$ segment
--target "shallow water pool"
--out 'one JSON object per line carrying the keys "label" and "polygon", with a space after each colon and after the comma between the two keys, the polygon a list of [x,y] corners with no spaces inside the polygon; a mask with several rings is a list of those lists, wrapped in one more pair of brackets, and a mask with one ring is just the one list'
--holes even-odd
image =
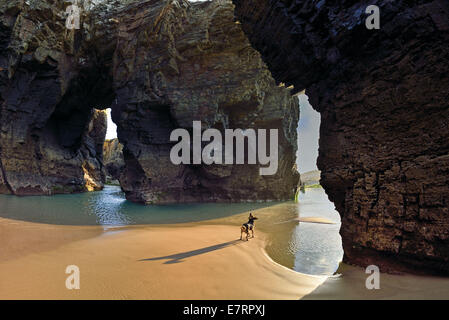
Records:
{"label": "shallow water pool", "polygon": [[[19,197],[0,194],[0,217],[40,223],[63,225],[100,225],[105,227],[134,225],[187,223],[192,222],[233,224],[238,226],[245,222],[250,210],[259,218],[256,222],[256,236],[259,229],[268,235],[267,252],[274,261],[300,272],[310,274],[334,274],[343,255],[339,232],[340,218],[333,205],[328,199],[323,189],[307,189],[305,194],[299,195],[299,204],[292,201],[283,202],[223,203],[160,205],[145,206],[127,201],[119,186],[106,186],[103,191],[65,195]],[[336,224],[321,224],[305,222],[298,222],[298,217],[321,217],[334,222]],[[236,236],[240,234],[237,228]]]}

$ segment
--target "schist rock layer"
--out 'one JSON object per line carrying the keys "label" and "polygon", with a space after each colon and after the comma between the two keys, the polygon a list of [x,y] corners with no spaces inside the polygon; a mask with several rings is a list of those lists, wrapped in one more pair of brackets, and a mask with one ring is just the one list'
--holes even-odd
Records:
{"label": "schist rock layer", "polygon": [[[379,266],[381,271],[426,271],[449,274],[449,3],[445,1],[358,1],[234,0],[236,17],[253,45],[262,55],[275,79],[295,87],[295,91],[306,90],[312,105],[321,115],[318,167],[321,172],[321,183],[342,217],[341,234],[345,253],[344,261],[364,266],[372,264]],[[365,12],[368,5],[377,5],[380,10],[380,29],[367,30],[364,22],[368,16]]]}
{"label": "schist rock layer", "polygon": [[[58,1],[1,1],[0,48],[0,121],[1,127],[0,158],[1,162],[0,191],[19,195],[65,193],[101,189],[105,179],[101,142],[104,138],[105,125],[104,111],[92,111],[112,107],[112,117],[118,128],[118,138],[123,148],[123,163],[112,174],[119,180],[128,200],[144,203],[269,200],[293,199],[300,177],[294,167],[297,147],[298,101],[286,87],[277,84],[256,50],[252,48],[240,25],[234,19],[234,7],[231,1],[193,3],[183,0],[141,1],[105,1],[91,7],[80,5],[79,29],[66,28],[66,8],[72,4]],[[175,143],[170,140],[170,133],[177,128],[192,130],[193,121],[201,121],[203,130],[214,128],[223,132],[227,129],[278,129],[279,158],[277,174],[264,176],[259,175],[260,165],[174,165],[170,160],[170,150]]]}
{"label": "schist rock layer", "polygon": [[106,132],[106,113],[93,107],[101,108],[110,104],[111,95],[103,91],[107,84],[103,83],[100,65],[96,63],[96,57],[89,52],[89,47],[81,45],[84,37],[79,33],[65,28],[64,8],[61,1],[2,1],[0,3],[0,192],[17,195],[29,195],[67,193],[98,190],[103,187],[104,177],[102,166],[102,147]]}
{"label": "schist rock layer", "polygon": [[[290,95],[290,90],[277,85],[256,50],[252,48],[239,24],[234,21],[234,7],[230,1],[221,1],[191,4],[187,1],[150,1],[130,6],[119,15],[117,49],[114,54],[113,80],[117,99],[112,106],[112,117],[118,128],[118,137],[123,146],[125,166],[120,177],[120,183],[128,199],[146,203],[272,200],[292,199],[299,176],[294,169],[297,140],[296,130],[299,116],[298,100]],[[174,165],[170,158],[170,151],[174,144],[169,140],[171,132],[177,128],[183,128],[191,131],[195,120],[200,120],[204,129],[213,128],[223,131],[228,128],[279,129],[279,165],[276,175],[260,176],[258,165]]]}

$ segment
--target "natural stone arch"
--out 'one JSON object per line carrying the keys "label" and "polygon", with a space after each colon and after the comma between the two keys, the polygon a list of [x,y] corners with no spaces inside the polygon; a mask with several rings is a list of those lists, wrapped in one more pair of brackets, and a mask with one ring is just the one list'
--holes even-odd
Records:
{"label": "natural stone arch", "polygon": [[408,270],[416,272],[422,270],[449,273],[449,140],[447,96],[449,85],[449,9],[446,1],[377,1],[381,14],[381,30],[366,30],[365,25],[365,2],[343,1],[336,3],[288,0],[233,0],[236,7],[236,19],[241,23],[253,46],[259,50],[276,80],[295,85],[296,92],[306,88],[313,107],[322,114],[318,167],[322,172],[321,182],[342,217],[341,233],[345,252],[344,261],[361,265],[377,264],[382,271]]}
{"label": "natural stone arch", "polygon": [[[293,199],[300,175],[293,169],[296,149],[296,125],[299,117],[298,102],[286,88],[278,87],[256,50],[252,48],[240,26],[234,22],[233,7],[231,1],[196,3],[181,0],[177,1],[160,1],[131,5],[117,15],[118,40],[114,58],[113,78],[117,101],[112,106],[112,117],[118,128],[118,137],[124,148],[125,168],[119,180],[129,200],[146,203],[235,201],[260,200],[280,200]],[[202,120],[203,129],[211,128],[228,129],[264,128],[279,129],[279,170],[274,176],[260,176],[258,165],[174,165],[169,158],[170,150],[174,143],[169,141],[170,132],[177,128],[184,128],[190,131],[195,120]]]}
{"label": "natural stone arch", "polygon": [[[61,14],[68,4],[57,1],[44,1],[22,2],[0,1],[0,42],[0,111],[0,192],[18,195],[28,195],[66,193],[100,190],[103,186],[104,176],[102,169],[102,147],[106,130],[106,116],[104,112],[95,110],[104,108],[111,103],[113,94],[110,80],[103,58],[108,55],[98,53],[92,44],[96,40],[94,35],[87,39],[85,30],[69,30],[65,28],[65,17]],[[87,12],[81,16],[81,24],[89,23]],[[101,37],[104,42],[108,37]]]}
{"label": "natural stone arch", "polygon": [[[47,137],[56,141],[54,149],[62,154],[60,162],[50,161],[55,168],[49,175],[41,169],[47,157],[33,156],[22,168],[26,174],[28,167],[36,166],[22,182],[27,183],[37,177],[42,180],[34,184],[47,186],[33,190],[34,194],[82,191],[86,190],[86,171],[83,160],[90,157],[97,164],[89,166],[91,175],[98,175],[100,187],[102,183],[102,160],[92,143],[83,151],[83,145],[93,108],[112,108],[112,117],[118,128],[118,137],[123,146],[125,166],[120,178],[121,185],[128,200],[146,203],[214,201],[277,200],[292,199],[297,188],[299,175],[294,168],[296,145],[296,126],[299,116],[298,103],[287,88],[278,87],[257,51],[252,48],[240,26],[233,21],[233,4],[229,1],[191,3],[185,0],[141,1],[105,1],[89,9],[83,8],[80,20],[80,29],[69,30],[65,29],[65,17],[61,14],[69,3],[54,3],[50,0],[43,0],[30,6],[26,4],[0,2],[4,19],[2,36],[6,49],[2,57],[2,97],[6,97],[11,87],[17,93],[20,83],[31,83],[30,91],[36,92],[34,100],[44,99],[45,103],[34,104],[28,111],[34,115],[22,117],[26,124],[11,118],[9,123],[20,126],[26,139]],[[266,128],[279,130],[279,169],[274,176],[260,176],[258,165],[187,165],[175,166],[170,162],[169,153],[173,143],[169,141],[170,131],[179,127],[191,130],[193,120],[201,120],[205,128]],[[27,67],[28,71],[46,79],[44,83],[26,82],[18,71]],[[1,103],[3,120],[13,104],[7,99]],[[15,173],[14,168],[2,166],[6,180]],[[13,143],[21,141],[19,133],[11,131],[8,136]],[[26,145],[33,149],[49,149],[40,143]],[[66,164],[71,161],[72,170],[64,170]],[[65,188],[73,179],[75,188]],[[19,151],[11,149],[9,153],[14,157]],[[52,179],[60,172],[64,179]],[[23,92],[17,95],[24,98],[28,93]],[[16,109],[22,111],[19,102]],[[60,183],[61,188],[53,188]]]}

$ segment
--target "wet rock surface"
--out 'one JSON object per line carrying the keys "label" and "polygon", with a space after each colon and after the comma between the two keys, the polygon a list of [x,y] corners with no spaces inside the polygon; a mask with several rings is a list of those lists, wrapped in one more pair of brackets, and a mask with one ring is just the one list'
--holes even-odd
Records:
{"label": "wet rock surface", "polygon": [[[342,217],[341,233],[345,252],[344,261],[364,266],[375,264],[383,271],[395,272],[401,271],[449,273],[449,7],[447,1],[373,1],[369,3],[349,1],[319,1],[234,0],[236,15],[254,47],[258,49],[276,80],[295,85],[295,91],[306,89],[313,107],[321,113],[320,145],[318,166],[321,171],[321,183]],[[365,9],[371,3],[380,7],[380,30],[368,30],[365,26]]]}
{"label": "wet rock surface", "polygon": [[117,138],[113,139],[105,140],[103,148],[103,162],[106,173],[106,183],[115,184],[119,184],[119,178],[125,164],[123,157],[123,145],[119,142]]}
{"label": "wet rock surface", "polygon": [[0,192],[21,195],[67,193],[101,189],[104,181],[102,170],[102,145],[106,131],[106,113],[92,109],[96,105],[101,106],[102,100],[109,97],[101,89],[95,86],[100,77],[86,47],[81,46],[82,35],[65,28],[64,5],[61,1],[0,1],[0,188]]}
{"label": "wet rock surface", "polygon": [[[193,4],[186,1],[151,1],[131,6],[119,17],[117,48],[114,57],[114,83],[117,99],[112,108],[113,121],[117,123],[119,141],[124,144],[125,167],[119,181],[129,200],[148,203],[216,201],[275,200],[291,199],[295,191],[299,175],[293,170],[296,148],[296,129],[299,117],[298,102],[286,88],[278,87],[259,55],[250,45],[239,24],[234,23],[233,6],[230,1],[199,3]],[[279,167],[277,173],[271,176],[260,176],[258,165],[173,165],[169,157],[173,142],[169,141],[171,131],[177,128],[184,128],[191,131],[194,120],[201,120],[204,129],[215,128],[224,133],[225,129],[256,129],[263,128],[279,130]]]}
{"label": "wet rock surface", "polygon": [[[105,1],[90,8],[81,8],[80,29],[67,29],[65,11],[70,4],[51,0],[22,2],[2,0],[0,4],[1,16],[0,41],[1,144],[0,157],[1,161],[0,192],[19,194],[47,194],[100,189],[104,181],[102,152],[103,126],[92,128],[94,109],[112,108],[112,117],[118,128],[118,137],[123,146],[124,166],[118,178],[128,200],[145,203],[265,200],[292,199],[300,175],[293,169],[296,153],[296,129],[299,116],[298,101],[291,96],[289,89],[277,85],[257,52],[251,46],[240,26],[234,20],[232,3],[228,1],[193,3],[183,0],[143,1]],[[277,173],[271,176],[260,176],[258,165],[173,165],[168,156],[174,143],[169,141],[171,131],[176,128],[191,130],[194,119],[202,121],[203,128],[232,129],[279,129],[279,163]]]}

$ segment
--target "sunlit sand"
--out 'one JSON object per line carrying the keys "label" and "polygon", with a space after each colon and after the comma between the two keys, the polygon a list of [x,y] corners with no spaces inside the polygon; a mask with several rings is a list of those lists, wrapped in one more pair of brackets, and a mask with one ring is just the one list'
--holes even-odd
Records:
{"label": "sunlit sand", "polygon": [[[266,235],[258,231],[255,238],[248,241],[239,241],[239,226],[228,225],[203,223],[178,224],[167,226],[139,226],[105,229],[100,226],[64,226],[43,224],[0,218],[0,239],[2,246],[0,253],[0,299],[302,299],[447,299],[449,295],[449,278],[381,274],[379,290],[368,290],[365,286],[366,275],[362,268],[342,265],[337,276],[312,276],[299,273],[273,262],[264,251]],[[68,290],[65,285],[68,275],[65,270],[68,265],[77,265],[80,269],[80,290]]]}
{"label": "sunlit sand", "polygon": [[[131,227],[121,230],[103,233],[101,227],[89,227],[51,226],[40,224],[0,219],[1,230],[15,224],[15,235],[24,242],[32,245],[19,256],[15,253],[17,248],[3,248],[0,270],[2,277],[0,284],[0,299],[298,299],[312,292],[324,281],[326,277],[303,275],[275,263],[265,254],[263,235],[259,232],[256,237],[247,242],[238,240],[240,228],[232,226],[212,225],[175,225],[168,227]],[[68,265],[77,265],[80,269],[80,290],[68,290],[65,286],[67,275],[64,271]],[[42,247],[37,241],[41,232],[46,234]],[[61,232],[72,234],[71,239],[63,238]],[[49,241],[53,236],[54,244]]]}
{"label": "sunlit sand", "polygon": [[314,223],[323,224],[336,224],[335,222],[325,218],[317,217],[301,217],[295,220],[302,222]]}

